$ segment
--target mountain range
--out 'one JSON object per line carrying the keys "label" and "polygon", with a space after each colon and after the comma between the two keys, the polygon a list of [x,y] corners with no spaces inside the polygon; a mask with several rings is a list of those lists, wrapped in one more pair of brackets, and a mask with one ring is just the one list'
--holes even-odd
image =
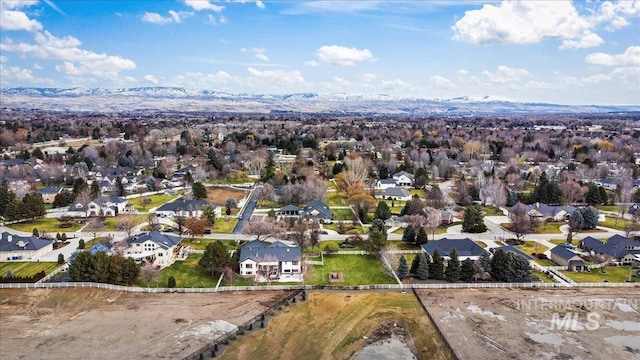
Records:
{"label": "mountain range", "polygon": [[589,113],[619,113],[640,112],[640,105],[565,105],[541,103],[516,102],[490,96],[478,97],[461,97],[446,99],[403,98],[382,94],[332,94],[300,93],[276,95],[272,94],[234,94],[212,90],[201,90],[178,87],[139,87],[114,89],[100,88],[9,88],[0,90],[0,108],[35,109],[55,111],[108,112],[146,111],[214,112],[223,113],[319,113],[352,114],[427,115],[440,115],[461,116],[498,114],[566,114]]}

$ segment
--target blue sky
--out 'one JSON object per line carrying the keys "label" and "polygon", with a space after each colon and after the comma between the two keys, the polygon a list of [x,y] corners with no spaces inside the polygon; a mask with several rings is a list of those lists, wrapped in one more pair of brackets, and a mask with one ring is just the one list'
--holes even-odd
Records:
{"label": "blue sky", "polygon": [[121,1],[3,0],[0,4],[0,87],[122,87],[175,86],[240,93],[294,93],[298,92],[372,94],[426,98],[480,97],[489,96],[500,99],[568,104],[640,104],[640,1],[600,2],[528,1],[492,2],[470,1],[303,1],[234,0]]}

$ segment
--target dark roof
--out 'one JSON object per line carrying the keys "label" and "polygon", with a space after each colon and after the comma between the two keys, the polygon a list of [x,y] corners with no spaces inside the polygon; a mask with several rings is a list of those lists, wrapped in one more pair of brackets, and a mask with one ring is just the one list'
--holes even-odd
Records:
{"label": "dark roof", "polygon": [[301,208],[300,208],[297,206],[290,204],[291,205],[287,205],[279,209],[279,212],[300,212]]}
{"label": "dark roof", "polygon": [[42,194],[56,194],[63,190],[62,189],[61,187],[46,187],[37,191],[37,193]]}
{"label": "dark roof", "polygon": [[[531,204],[527,205],[525,204],[527,212],[532,211],[530,210],[535,210],[546,216],[555,216],[559,212],[563,210],[572,215],[577,208],[570,206],[556,206],[539,203],[537,204]],[[515,205],[508,210],[511,212],[513,212]]]}
{"label": "dark roof", "polygon": [[588,236],[580,241],[581,247],[586,250],[588,251],[597,249],[601,247],[604,243],[590,236]]}
{"label": "dark roof", "polygon": [[386,188],[382,193],[381,195],[385,196],[389,196],[402,197],[410,196],[410,193],[405,190],[405,189],[398,187],[389,187],[391,188]]}
{"label": "dark roof", "polygon": [[435,250],[437,249],[442,257],[448,257],[449,253],[454,249],[456,249],[459,257],[466,257],[481,256],[485,251],[483,248],[468,238],[460,239],[450,239],[445,238],[438,240],[422,245],[423,249],[432,256]]}
{"label": "dark roof", "polygon": [[568,249],[564,246],[560,245],[558,245],[551,249],[551,254],[554,254],[558,256],[563,259],[568,260],[575,256],[576,256],[576,254]]}
{"label": "dark roof", "polygon": [[332,212],[329,206],[325,203],[321,201],[317,200],[310,200],[307,204],[303,210],[303,215],[311,217],[311,218],[332,219]]}
{"label": "dark roof", "polygon": [[180,199],[175,201],[164,204],[155,211],[176,211],[180,210],[187,211],[195,211],[200,210],[203,206],[208,204],[213,206],[215,209],[216,205],[205,200],[188,200]]}
{"label": "dark roof", "polygon": [[506,245],[508,246],[504,246],[490,249],[494,252],[500,250],[501,250],[506,253],[513,253],[521,256],[528,260],[533,260],[532,256],[529,255],[524,252],[520,249],[516,247],[510,245]]}
{"label": "dark roof", "polygon": [[[583,241],[583,247],[588,247],[590,251],[597,253],[610,255],[615,258],[622,258],[629,254],[640,254],[640,250],[634,250],[640,248],[640,241],[630,239],[620,235],[611,236],[606,243],[602,243],[594,239],[589,241],[587,237]],[[588,246],[584,241],[588,240]],[[599,246],[596,242],[600,243]],[[636,249],[629,249],[634,248]]]}
{"label": "dark roof", "polygon": [[93,256],[99,252],[109,253],[110,249],[103,244],[102,243],[98,243],[94,245],[88,250]]}
{"label": "dark roof", "polygon": [[[6,232],[2,232],[0,240],[0,251],[4,252],[19,251],[30,250],[32,251],[41,249],[50,244],[52,241],[40,239],[35,236],[28,236],[24,237]],[[9,237],[11,237],[11,241],[9,241]]]}
{"label": "dark roof", "polygon": [[302,255],[301,248],[297,247],[291,247],[279,241],[270,244],[258,240],[245,244],[242,248],[240,254],[239,263],[249,259],[254,261],[259,262],[272,257],[273,258],[280,262],[301,261],[302,259]]}
{"label": "dark roof", "polygon": [[161,233],[157,231],[150,231],[152,232],[136,234],[130,237],[125,240],[128,244],[143,243],[147,241],[151,241],[157,244],[164,249],[168,249],[176,245],[181,241],[180,237],[168,235]]}
{"label": "dark roof", "polygon": [[395,185],[396,181],[395,179],[391,178],[386,178],[388,179],[383,179],[377,180],[382,184],[391,185]]}
{"label": "dark roof", "polygon": [[414,175],[405,171],[400,171],[400,172],[393,174],[393,178],[396,178],[404,175],[405,176],[411,179],[414,179]]}
{"label": "dark roof", "polygon": [[110,203],[122,203],[127,201],[125,198],[113,195],[103,195],[93,200],[93,202],[99,205],[104,205]]}
{"label": "dark roof", "polygon": [[23,159],[15,158],[17,159],[10,159],[4,160],[3,159],[2,164],[7,167],[12,166],[22,165],[26,163],[25,162]]}
{"label": "dark roof", "polygon": [[569,266],[575,267],[576,266],[585,266],[585,263],[581,260],[573,260],[569,261]]}

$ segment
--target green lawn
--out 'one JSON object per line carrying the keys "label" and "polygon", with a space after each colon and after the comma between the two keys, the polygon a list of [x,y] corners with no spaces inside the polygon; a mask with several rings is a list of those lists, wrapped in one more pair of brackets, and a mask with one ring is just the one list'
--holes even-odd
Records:
{"label": "green lawn", "polygon": [[554,282],[553,279],[549,278],[546,274],[540,271],[535,270],[531,272],[533,273],[532,274],[537,276],[543,283],[552,283]]}
{"label": "green lawn", "polygon": [[[138,198],[129,199],[128,202],[134,205],[135,209],[141,212],[145,212],[152,208],[158,207],[172,200],[176,199],[181,196],[181,190],[178,194],[174,195],[156,194]],[[147,199],[148,203],[145,205],[142,204],[143,199]]]}
{"label": "green lawn", "polygon": [[334,285],[345,285],[349,286],[375,284],[391,284],[395,283],[394,279],[388,276],[382,263],[375,257],[371,256],[349,255],[324,255],[324,266],[313,266],[311,272],[305,281],[305,284],[324,285],[329,285],[329,272],[343,272],[344,283],[331,283]]}
{"label": "green lawn", "polygon": [[[566,223],[560,222],[551,222],[553,223],[542,224],[538,224],[535,228],[534,233],[543,234],[561,234],[560,226],[566,225]],[[512,229],[511,228],[511,223],[502,223],[498,224],[508,230]]]}
{"label": "green lawn", "polygon": [[[105,226],[104,231],[118,231],[117,226],[119,217],[109,217],[104,220]],[[134,227],[135,226],[147,221],[148,216],[144,214],[138,214],[136,215],[120,215],[120,218],[124,217],[128,217],[132,219]]]}
{"label": "green lawn", "polygon": [[327,195],[327,203],[330,207],[333,206],[348,206],[348,199],[346,195],[339,191],[334,191],[336,192],[329,192]]}
{"label": "green lawn", "polygon": [[623,231],[626,227],[633,224],[632,220],[621,219],[617,219],[610,217],[606,217],[604,222],[599,222],[597,226],[601,226]]}
{"label": "green lawn", "polygon": [[333,217],[333,219],[339,219],[341,215],[343,217],[342,218],[346,220],[350,220],[352,219],[354,214],[352,210],[348,209],[341,208],[339,209],[332,209]]}
{"label": "green lawn", "polygon": [[[604,269],[606,273],[601,273],[601,269],[593,269],[589,272],[581,272],[559,271],[576,282],[602,282],[606,280],[610,282],[623,282],[629,279],[630,271],[628,266],[606,266]],[[638,282],[639,278],[632,277],[632,281]],[[638,270],[634,268],[633,273],[635,274]]]}
{"label": "green lawn", "polygon": [[525,241],[525,243],[526,244],[517,246],[519,248],[524,252],[530,255],[534,253],[543,253],[549,249],[548,247],[533,241]]}
{"label": "green lawn", "polygon": [[[323,228],[327,230],[339,231],[338,230],[338,226],[335,222],[334,224],[323,224]],[[358,225],[351,230],[355,230],[358,234],[362,234],[361,235],[366,233],[365,229],[362,226]],[[352,225],[351,223],[345,223],[344,226],[345,229],[351,229]],[[349,233],[349,230],[345,231]]]}
{"label": "green lawn", "polygon": [[223,219],[216,219],[214,228],[212,228],[212,233],[229,233],[232,231],[236,224],[238,220],[237,219],[232,217],[229,221],[227,221]]}
{"label": "green lawn", "polygon": [[424,198],[425,197],[425,193],[423,189],[410,189],[409,192],[412,196],[416,195],[420,198]]}
{"label": "green lawn", "polygon": [[307,249],[309,252],[321,250],[324,250],[325,246],[329,245],[330,246],[339,251],[360,250],[365,250],[365,242],[352,242],[350,243],[356,246],[355,248],[339,248],[339,244],[343,241],[339,240],[330,240],[328,241],[321,241],[318,246],[314,249],[309,248]]}
{"label": "green lawn", "polygon": [[106,238],[104,237],[98,237],[94,239],[85,239],[85,248],[83,249],[89,249],[94,245],[104,240]]}
{"label": "green lawn", "polygon": [[80,229],[82,225],[72,222],[73,226],[65,228],[60,228],[60,223],[57,219],[53,218],[40,218],[32,222],[14,223],[16,224],[5,225],[8,227],[15,230],[20,231],[31,233],[35,227],[37,228],[41,236],[44,233],[53,233],[53,235],[59,232],[74,232]]}
{"label": "green lawn", "polygon": [[535,262],[541,266],[558,266],[558,265],[554,263],[550,260],[546,259],[535,259]]}
{"label": "green lawn", "polygon": [[486,250],[487,244],[481,241],[475,241],[475,243],[483,248],[485,248]]}
{"label": "green lawn", "polygon": [[561,244],[566,243],[566,239],[553,239],[548,241],[551,243],[556,244]]}
{"label": "green lawn", "polygon": [[[182,261],[177,261],[170,266],[163,269],[154,281],[153,279],[148,286],[153,287],[166,287],[168,279],[171,275],[176,279],[176,287],[215,287],[218,280],[218,276],[214,277],[200,269],[197,264],[202,255],[200,254],[195,254]],[[136,284],[142,287],[147,287],[146,283],[141,277],[137,280]]]}
{"label": "green lawn", "polygon": [[602,206],[598,206],[598,209],[602,211],[613,212],[617,212],[619,211],[618,206],[614,205],[600,205]]}
{"label": "green lawn", "polygon": [[55,262],[0,262],[0,276],[6,276],[7,270],[11,270],[14,276],[31,276],[36,274],[39,272],[44,270],[46,274],[50,273],[60,266]]}
{"label": "green lawn", "polygon": [[[217,241],[219,241],[215,239],[203,238],[197,238],[192,240],[192,239],[188,237],[182,239],[181,243],[186,246],[189,246],[196,250],[204,250],[208,244]],[[219,240],[223,243],[231,250],[236,249],[237,245],[234,240]]]}
{"label": "green lawn", "polygon": [[488,206],[481,206],[481,210],[485,213],[485,216],[504,216],[504,215],[501,210]]}

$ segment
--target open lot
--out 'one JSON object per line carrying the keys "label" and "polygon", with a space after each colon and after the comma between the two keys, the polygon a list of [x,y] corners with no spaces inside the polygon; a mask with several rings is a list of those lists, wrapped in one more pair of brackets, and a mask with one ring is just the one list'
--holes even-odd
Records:
{"label": "open lot", "polygon": [[224,331],[229,331],[260,313],[284,297],[285,292],[261,292],[236,294],[228,293],[202,294],[138,294],[86,288],[72,289],[0,289],[0,326],[2,337],[0,344],[0,359],[26,359],[178,359],[188,355],[206,344]]}
{"label": "open lot", "polygon": [[[389,321],[398,325],[405,324],[412,336],[406,343],[418,359],[452,359],[451,353],[447,349],[435,328],[413,294],[403,294],[396,292],[310,292],[307,301],[296,303],[269,321],[267,329],[252,332],[230,345],[220,357],[224,359],[294,359],[298,360],[339,359],[351,359],[367,342],[367,338],[372,339],[372,332],[383,323]],[[392,355],[388,359],[400,358]]]}
{"label": "open lot", "polygon": [[640,352],[640,288],[572,288],[568,289],[471,289],[451,291],[433,290],[418,290],[419,296],[459,359],[639,359]]}
{"label": "open lot", "polygon": [[[315,265],[305,275],[305,284],[322,285],[329,285],[329,272],[341,272],[343,275],[344,283],[333,283],[333,285],[345,285],[350,286],[376,284],[392,284],[396,282],[388,275],[384,266],[376,257],[367,255],[324,255],[324,265]],[[312,258],[312,260],[320,261],[320,258]]]}
{"label": "open lot", "polygon": [[[214,203],[219,206],[223,207],[226,205],[226,201],[230,198],[234,198],[238,204],[242,199],[248,195],[248,192],[227,187],[207,187],[207,200]],[[224,214],[224,208],[223,211]]]}

